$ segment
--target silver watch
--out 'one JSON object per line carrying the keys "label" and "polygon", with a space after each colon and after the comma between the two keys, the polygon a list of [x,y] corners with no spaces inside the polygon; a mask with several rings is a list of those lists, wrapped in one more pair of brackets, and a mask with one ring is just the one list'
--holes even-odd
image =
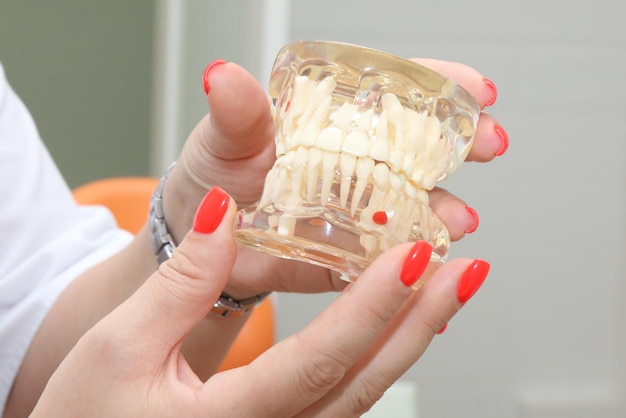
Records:
{"label": "silver watch", "polygon": [[[167,228],[163,211],[163,192],[165,184],[169,174],[176,163],[172,163],[165,172],[161,178],[153,194],[150,204],[149,218],[150,238],[151,245],[159,264],[164,262],[171,258],[176,246]],[[235,317],[249,312],[261,302],[265,298],[272,292],[266,292],[241,300],[237,300],[222,292],[219,298],[214,304],[211,313],[224,317]]]}

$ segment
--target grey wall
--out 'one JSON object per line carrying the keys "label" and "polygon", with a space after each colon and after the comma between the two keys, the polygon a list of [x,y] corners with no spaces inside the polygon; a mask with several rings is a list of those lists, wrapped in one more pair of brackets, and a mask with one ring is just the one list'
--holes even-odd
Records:
{"label": "grey wall", "polygon": [[1,0],[0,5],[0,58],[11,83],[33,114],[43,138],[70,185],[74,186],[98,178],[115,175],[147,174],[149,159],[150,123],[155,2],[150,0],[119,0],[88,2],[76,0],[35,1]]}
{"label": "grey wall", "polygon": [[[477,210],[482,220],[478,231],[453,246],[452,254],[485,258],[493,265],[486,285],[450,324],[445,334],[438,336],[427,354],[405,377],[418,385],[421,417],[614,417],[626,415],[624,404],[626,367],[624,359],[626,316],[622,301],[626,294],[625,276],[626,150],[626,86],[623,69],[626,65],[626,8],[620,0],[503,2],[497,0],[436,2],[399,0],[292,1],[291,39],[334,39],[368,45],[406,56],[427,56],[463,62],[476,67],[499,86],[498,103],[489,110],[509,132],[511,143],[506,155],[487,165],[467,164],[446,184]],[[281,309],[290,313],[281,317],[281,335],[286,335],[300,328],[331,297],[322,297],[316,305],[304,296],[280,296]]]}

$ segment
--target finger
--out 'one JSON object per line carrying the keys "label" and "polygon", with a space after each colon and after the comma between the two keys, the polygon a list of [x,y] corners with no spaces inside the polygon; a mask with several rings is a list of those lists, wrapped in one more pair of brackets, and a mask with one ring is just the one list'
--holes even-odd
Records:
{"label": "finger", "polygon": [[[414,59],[412,60],[439,73],[466,89],[478,102],[481,108],[493,105],[497,98],[497,88],[491,80],[483,76],[480,72],[473,68],[463,64],[453,62],[431,59]],[[496,156],[502,155],[508,147],[508,136],[505,130],[489,115],[483,112],[480,116],[473,146],[467,158],[468,161],[485,162],[492,160]]]}
{"label": "finger", "polygon": [[168,352],[177,344],[205,317],[219,296],[229,276],[236,254],[236,249],[232,233],[232,228],[235,212],[235,204],[225,192],[216,186],[206,196],[198,208],[193,228],[175,250],[171,258],[162,264],[156,272],[113,315],[112,321],[119,320],[131,324],[124,328],[132,331],[135,340],[142,340],[154,348],[160,348]]}
{"label": "finger", "polygon": [[214,65],[204,75],[208,88],[208,101],[211,111],[195,128],[185,146],[182,156],[183,163],[187,165],[189,173],[197,183],[207,188],[218,183],[233,196],[235,200],[241,204],[250,204],[259,197],[265,175],[275,160],[274,149],[274,128],[269,101],[264,90],[251,74],[233,62],[220,65]]}
{"label": "finger", "polygon": [[440,188],[436,188],[429,192],[429,202],[432,209],[437,216],[444,224],[448,230],[451,241],[458,241],[467,234],[475,232],[478,229],[480,220],[478,212],[462,200],[444,189]]}
{"label": "finger", "polygon": [[[224,395],[219,402],[231,404],[236,416],[292,416],[321,397],[343,379],[345,373],[377,338],[412,293],[411,286],[428,265],[432,248],[424,241],[411,245],[404,245],[393,248],[378,259],[328,307],[302,331],[282,341],[256,360],[245,369],[236,370],[224,375],[218,375],[209,380],[208,392],[215,389],[215,384],[222,389]],[[226,389],[230,386],[251,396],[244,405]],[[292,400],[277,406],[275,399]],[[248,409],[250,405],[255,405],[254,410]]]}
{"label": "finger", "polygon": [[433,70],[448,78],[468,91],[478,102],[481,108],[494,104],[497,98],[497,89],[495,85],[491,80],[486,78],[477,70],[464,64],[440,60],[421,58],[411,59],[417,63]]}
{"label": "finger", "polygon": [[396,380],[400,378],[423,354],[436,334],[445,326],[461,307],[480,287],[484,281],[490,266],[482,260],[456,259],[441,266],[428,281],[422,291],[413,295],[370,349],[347,374],[344,380],[332,389],[330,393],[300,416],[339,416],[343,417],[360,416],[370,408]]}
{"label": "finger", "polygon": [[473,144],[467,157],[467,161],[483,162],[487,162],[492,160],[496,157],[504,154],[508,148],[509,144],[509,138],[507,133],[501,125],[489,114],[482,113],[479,119]]}

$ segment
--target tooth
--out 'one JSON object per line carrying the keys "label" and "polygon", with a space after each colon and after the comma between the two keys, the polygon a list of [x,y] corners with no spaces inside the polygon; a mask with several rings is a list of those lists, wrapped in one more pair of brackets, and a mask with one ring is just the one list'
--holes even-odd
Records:
{"label": "tooth", "polygon": [[352,217],[356,212],[356,210],[364,192],[369,180],[369,177],[373,171],[375,164],[373,159],[367,158],[362,158],[358,158],[356,172],[357,176],[357,180],[354,189],[351,202],[351,211]]}
{"label": "tooth", "polygon": [[368,155],[369,147],[369,138],[367,134],[362,130],[357,129],[350,132],[346,137],[342,147],[342,151],[346,152],[352,155],[359,157],[363,157]]}
{"label": "tooth", "polygon": [[352,103],[344,102],[340,108],[336,112],[333,119],[333,124],[334,124],[343,129],[346,129],[350,123],[353,117],[356,113],[358,107]]}
{"label": "tooth", "polygon": [[412,151],[415,147],[415,143],[417,138],[417,134],[419,122],[419,114],[415,111],[406,107],[403,112],[403,116],[404,136],[403,142],[406,150],[411,150]]}
{"label": "tooth", "polygon": [[340,193],[340,204],[342,208],[346,207],[348,197],[350,189],[351,180],[356,166],[357,159],[355,156],[344,153],[341,153],[339,165],[340,165],[341,178]]}
{"label": "tooth", "polygon": [[315,145],[315,141],[319,134],[319,127],[312,123],[308,123],[302,132],[300,143],[301,141],[301,145],[308,147]]}
{"label": "tooth", "polygon": [[311,117],[310,122],[319,127],[321,127],[322,123],[326,120],[329,112],[332,101],[332,96],[328,95],[321,100],[317,108],[313,112]]}
{"label": "tooth", "polygon": [[389,183],[394,191],[399,192],[404,186],[406,181],[404,176],[398,173],[391,171],[390,174],[389,179]]}
{"label": "tooth", "polygon": [[391,93],[386,93],[382,95],[381,100],[382,107],[385,111],[386,110],[396,109],[401,111],[402,110],[402,106],[397,96]]}
{"label": "tooth", "polygon": [[326,205],[328,202],[330,196],[330,192],[335,176],[340,154],[336,152],[325,151],[323,154],[322,165],[323,178],[322,179],[321,202],[322,205]]}
{"label": "tooth", "polygon": [[361,114],[356,121],[356,126],[361,129],[363,130],[367,130],[371,128],[372,127],[372,123],[374,111],[372,108],[371,108],[366,111],[362,113]]}
{"label": "tooth", "polygon": [[390,152],[389,157],[389,162],[392,168],[393,168],[397,171],[399,171],[403,168],[404,164],[404,162],[405,154],[403,150],[399,148],[395,148]]}
{"label": "tooth", "polygon": [[329,109],[332,98],[330,94],[325,94],[321,91],[317,89],[307,99],[307,106],[302,115],[298,121],[298,126],[305,126],[313,117],[317,118],[317,124],[319,124]]}
{"label": "tooth", "polygon": [[316,83],[305,76],[297,76],[295,79],[293,95],[292,95],[289,113],[292,118],[299,115],[303,112],[306,105],[308,101],[307,99],[315,89]]}
{"label": "tooth", "polygon": [[307,200],[310,204],[312,202],[314,197],[318,181],[319,173],[319,167],[322,161],[322,151],[316,148],[309,149],[307,167]]}
{"label": "tooth", "polygon": [[367,234],[362,234],[359,239],[361,244],[368,254],[369,253],[373,253],[376,249],[376,243],[377,239],[375,236]]}
{"label": "tooth", "polygon": [[378,119],[376,127],[376,136],[379,138],[388,138],[388,124],[387,111],[383,110],[379,116]]}
{"label": "tooth", "polygon": [[304,167],[308,158],[308,153],[306,149],[302,147],[299,147],[296,152],[293,163],[292,178],[292,186],[291,195],[300,197],[301,193],[302,183],[303,183]]}
{"label": "tooth", "polygon": [[296,218],[292,216],[283,214],[279,219],[277,229],[277,234],[285,236],[293,236],[295,230]]}
{"label": "tooth", "polygon": [[372,173],[373,181],[373,186],[368,205],[368,210],[371,209],[372,213],[377,208],[378,208],[382,201],[389,188],[389,170],[388,166],[384,163],[377,163]]}
{"label": "tooth", "polygon": [[300,145],[302,136],[302,130],[301,128],[297,128],[293,133],[292,135],[289,135],[285,137],[284,142],[284,149],[288,152],[293,149]]}
{"label": "tooth", "polygon": [[426,148],[431,149],[439,143],[439,139],[441,134],[441,123],[437,118],[433,116],[429,116],[426,121],[425,128],[425,136]]}
{"label": "tooth", "polygon": [[388,161],[389,157],[389,150],[390,146],[388,138],[378,136],[378,137],[373,140],[368,156],[377,161]]}
{"label": "tooth", "polygon": [[338,127],[329,126],[321,131],[319,135],[316,140],[316,146],[324,150],[331,151],[338,153],[341,149],[343,141],[343,133]]}

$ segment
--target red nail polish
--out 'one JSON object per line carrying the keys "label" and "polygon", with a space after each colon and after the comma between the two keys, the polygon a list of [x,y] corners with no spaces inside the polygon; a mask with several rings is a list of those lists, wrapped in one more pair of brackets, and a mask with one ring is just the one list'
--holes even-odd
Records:
{"label": "red nail polish", "polygon": [[400,279],[405,286],[410,287],[421,277],[428,265],[432,254],[432,247],[427,241],[417,241],[413,246],[403,265],[400,276]]}
{"label": "red nail polish", "polygon": [[490,268],[490,264],[483,260],[477,259],[468,267],[462,275],[457,285],[457,299],[462,304],[466,303],[478,290],[481,286],[486,278]]}
{"label": "red nail polish", "polygon": [[438,334],[443,334],[446,330],[448,326],[447,322],[437,333]]}
{"label": "red nail polish", "polygon": [[491,98],[485,103],[485,106],[489,106],[493,105],[496,101],[497,97],[497,89],[494,83],[490,79],[486,78],[483,79],[484,82],[489,88],[492,92]]}
{"label": "red nail polish", "polygon": [[224,190],[217,186],[215,186],[209,191],[200,204],[198,208],[194,219],[193,228],[194,231],[202,233],[210,233],[214,232],[221,222],[227,210],[230,199],[229,195]]}
{"label": "red nail polish", "polygon": [[509,144],[509,138],[507,133],[503,127],[497,124],[496,124],[493,129],[499,137],[501,141],[501,147],[499,151],[495,153],[495,156],[500,156],[504,154],[508,148]]}
{"label": "red nail polish", "polygon": [[469,228],[464,231],[465,233],[470,234],[476,231],[478,227],[479,223],[479,218],[477,212],[472,208],[468,206],[466,206],[466,210],[471,214],[473,219],[473,223]]}
{"label": "red nail polish", "polygon": [[213,68],[214,68],[219,65],[225,64],[225,60],[218,59],[209,64],[205,69],[202,77],[202,81],[205,94],[208,95],[210,91],[209,74]]}

